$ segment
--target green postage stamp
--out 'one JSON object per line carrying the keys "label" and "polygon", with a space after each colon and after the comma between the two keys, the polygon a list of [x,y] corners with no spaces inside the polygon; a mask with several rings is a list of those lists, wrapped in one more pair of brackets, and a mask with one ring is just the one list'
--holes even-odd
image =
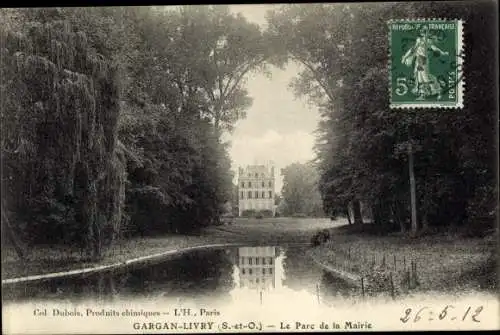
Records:
{"label": "green postage stamp", "polygon": [[464,83],[463,70],[463,21],[459,20],[439,19],[403,19],[389,21],[390,67],[390,102],[391,108],[463,108],[463,87]]}

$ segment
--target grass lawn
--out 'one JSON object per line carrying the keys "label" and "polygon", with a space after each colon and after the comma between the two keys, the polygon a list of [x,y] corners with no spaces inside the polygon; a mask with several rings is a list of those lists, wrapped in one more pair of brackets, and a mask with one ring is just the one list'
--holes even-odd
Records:
{"label": "grass lawn", "polygon": [[[310,246],[312,235],[321,230],[328,229],[330,233],[329,241],[317,247],[309,249],[310,255],[318,262],[326,266],[363,277],[368,290],[389,291],[390,287],[389,274],[392,278],[396,294],[409,290],[438,290],[496,289],[497,277],[497,242],[496,237],[476,238],[451,237],[444,235],[436,235],[414,238],[410,238],[400,235],[379,236],[360,231],[356,231],[343,220],[332,221],[328,219],[292,218],[238,219],[233,224],[207,227],[195,235],[170,235],[153,237],[135,238],[119,242],[105,252],[103,259],[98,262],[90,262],[85,260],[80,251],[70,247],[58,246],[37,246],[32,249],[26,262],[21,262],[10,248],[2,247],[2,279],[64,271],[111,264],[176,249],[220,243],[240,243],[250,245],[281,245],[300,244]],[[416,264],[416,281],[408,279],[412,261]]]}
{"label": "grass lawn", "polygon": [[130,259],[154,254],[170,250],[216,243],[222,243],[227,241],[222,237],[190,236],[174,235],[169,235],[165,236],[140,238],[135,238],[118,242],[112,247],[106,250],[101,261],[97,262],[93,262],[86,260],[80,250],[66,246],[36,246],[29,254],[27,261],[22,263],[11,248],[2,248],[2,279],[32,275],[36,275],[77,269],[82,268],[111,264],[124,261]]}
{"label": "grass lawn", "polygon": [[[497,269],[496,265],[497,257],[497,243],[495,237],[479,238],[452,237],[440,234],[415,238],[409,238],[397,234],[388,236],[377,236],[358,232],[350,234],[348,226],[331,231],[330,240],[311,251],[311,255],[325,265],[363,277],[373,284],[372,291],[391,291],[390,275],[392,276],[394,288],[396,294],[413,289],[425,291],[434,290],[474,290],[481,289],[492,290],[496,289]],[[413,270],[411,263],[415,264]],[[417,275],[413,278],[412,273]]]}
{"label": "grass lawn", "polygon": [[245,242],[252,244],[309,244],[311,238],[314,233],[323,229],[329,229],[346,224],[341,220],[332,222],[330,219],[320,218],[283,218],[266,218],[262,219],[244,218],[236,218],[234,225],[227,225],[209,228],[209,231],[222,231],[233,234],[235,240]]}
{"label": "grass lawn", "polygon": [[28,258],[25,262],[21,262],[12,248],[2,247],[2,279],[59,272],[116,263],[131,259],[176,249],[220,243],[244,243],[252,245],[267,243],[271,244],[294,243],[308,243],[311,235],[317,230],[333,226],[329,219],[288,219],[284,218],[254,219],[241,219],[237,218],[233,225],[213,226],[203,229],[200,233],[189,235],[169,235],[146,237],[138,237],[118,242],[104,252],[103,258],[98,262],[87,261],[80,250],[71,246],[39,245],[30,250]]}

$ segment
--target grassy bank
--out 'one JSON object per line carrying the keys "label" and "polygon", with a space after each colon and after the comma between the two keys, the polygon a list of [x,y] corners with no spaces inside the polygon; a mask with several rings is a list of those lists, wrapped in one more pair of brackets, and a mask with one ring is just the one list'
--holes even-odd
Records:
{"label": "grassy bank", "polygon": [[233,236],[239,241],[243,241],[251,244],[255,243],[262,244],[309,244],[314,233],[323,229],[330,229],[341,226],[345,224],[344,220],[341,220],[333,222],[329,219],[321,218],[283,218],[267,218],[263,219],[243,218],[236,218],[235,224],[209,228],[210,231],[223,231]]}
{"label": "grassy bank", "polygon": [[12,249],[8,248],[2,249],[2,279],[32,275],[37,275],[55,272],[59,272],[123,262],[130,259],[151,255],[171,250],[217,243],[223,243],[227,241],[223,236],[218,237],[169,235],[167,236],[139,238],[135,238],[118,242],[110,248],[106,250],[102,259],[98,262],[94,262],[87,260],[80,250],[67,246],[36,246],[30,251],[27,261],[21,262]]}
{"label": "grassy bank", "polygon": [[329,241],[311,250],[311,256],[325,265],[364,278],[364,284],[367,294],[384,292],[399,294],[415,290],[427,291],[432,290],[495,290],[497,286],[497,238],[493,235],[482,238],[468,238],[443,234],[437,234],[412,238],[397,234],[386,236],[378,236],[354,227],[344,227],[330,231],[330,237]]}
{"label": "grassy bank", "polygon": [[251,245],[267,244],[307,243],[316,230],[333,226],[328,219],[288,219],[284,218],[254,219],[237,219],[232,225],[218,226],[212,226],[192,235],[168,235],[152,237],[138,237],[117,242],[110,248],[106,250],[102,259],[98,262],[88,261],[78,248],[70,246],[38,245],[30,249],[27,260],[23,262],[18,258],[14,250],[8,247],[2,247],[2,279],[59,272],[91,267],[106,265],[155,254],[171,250],[220,243],[243,243]]}
{"label": "grassy bank", "polygon": [[[479,238],[468,238],[436,234],[430,236],[411,238],[401,235],[392,235],[378,236],[346,224],[345,220],[331,221],[329,219],[269,218],[267,219],[236,219],[234,224],[208,227],[195,235],[177,235],[137,238],[121,241],[106,251],[102,260],[98,262],[88,262],[79,251],[71,247],[55,246],[37,246],[31,250],[27,261],[21,262],[10,248],[2,248],[2,279],[44,274],[112,264],[177,249],[221,243],[240,243],[250,245],[286,245],[299,244],[309,246],[313,235],[317,232],[326,229],[330,231],[330,238],[328,242],[309,250],[314,260],[328,268],[363,278],[367,293],[374,292],[391,292],[390,277],[391,275],[396,295],[411,290],[432,290],[495,289],[496,285],[496,263],[497,241],[495,237]],[[414,272],[412,264],[417,264]]]}

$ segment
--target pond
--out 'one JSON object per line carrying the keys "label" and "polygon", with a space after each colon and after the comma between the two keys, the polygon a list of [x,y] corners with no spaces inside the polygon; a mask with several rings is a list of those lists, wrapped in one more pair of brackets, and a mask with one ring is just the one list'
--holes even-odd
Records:
{"label": "pond", "polygon": [[[448,328],[466,324],[452,320],[461,320],[468,315],[469,321],[485,329],[497,328],[498,304],[496,296],[475,293],[461,298],[456,295],[418,294],[405,296],[404,301],[387,297],[360,297],[360,289],[328,274],[310,258],[308,247],[303,245],[285,246],[262,245],[258,246],[223,247],[195,250],[177,255],[173,258],[138,264],[116,270],[56,279],[2,285],[4,332],[20,334],[61,333],[101,333],[200,332],[316,331],[325,325],[337,330],[375,329],[384,330],[397,330],[403,327],[419,327],[425,329],[430,325]],[[424,306],[437,315],[442,312],[447,304],[453,305],[457,313],[448,313],[448,322],[414,324],[414,314]],[[411,315],[411,323],[402,323],[406,316]],[[469,320],[472,316],[480,318],[481,323]]]}
{"label": "pond", "polygon": [[289,300],[291,293],[311,301],[329,301],[340,295],[344,297],[357,293],[357,289],[343,281],[330,275],[312,262],[305,246],[294,246],[282,247],[266,245],[262,246],[224,247],[189,252],[164,260],[121,269],[71,277],[16,284],[3,285],[3,300],[8,302],[39,301],[54,301],[77,302],[82,300],[105,301],[113,301],[117,299],[134,300],[166,299],[178,302],[191,301],[198,303],[231,302],[239,299],[261,301],[286,296]]}

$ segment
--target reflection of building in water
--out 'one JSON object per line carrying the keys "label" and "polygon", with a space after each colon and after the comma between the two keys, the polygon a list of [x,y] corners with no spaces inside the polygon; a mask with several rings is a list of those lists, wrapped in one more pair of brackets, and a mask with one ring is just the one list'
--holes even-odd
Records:
{"label": "reflection of building in water", "polygon": [[276,288],[276,259],[278,256],[278,251],[276,247],[240,247],[238,250],[237,261],[236,265],[239,270],[239,287],[247,287],[253,289],[257,289]]}

